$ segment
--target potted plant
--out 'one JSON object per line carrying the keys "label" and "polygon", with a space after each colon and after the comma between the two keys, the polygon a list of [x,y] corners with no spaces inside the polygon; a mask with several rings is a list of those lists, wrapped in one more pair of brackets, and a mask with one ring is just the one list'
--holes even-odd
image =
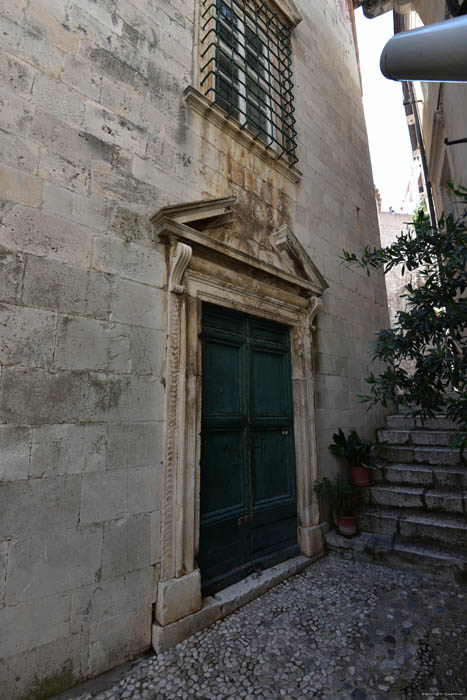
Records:
{"label": "potted plant", "polygon": [[359,486],[371,486],[373,482],[373,476],[372,471],[374,464],[371,455],[372,443],[359,437],[357,430],[352,430],[347,438],[342,430],[339,428],[338,433],[333,434],[333,442],[329,446],[331,453],[339,457],[344,458],[349,462],[351,469],[351,478],[352,484]]}
{"label": "potted plant", "polygon": [[358,530],[358,508],[360,501],[360,489],[347,481],[341,477],[338,477],[333,481],[325,477],[314,486],[314,490],[318,497],[326,497],[329,501],[339,533],[347,537],[352,537],[356,535]]}

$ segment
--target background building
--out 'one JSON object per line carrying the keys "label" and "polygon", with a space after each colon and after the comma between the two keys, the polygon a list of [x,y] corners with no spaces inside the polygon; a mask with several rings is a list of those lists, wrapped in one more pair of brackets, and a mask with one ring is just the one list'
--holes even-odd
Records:
{"label": "background building", "polygon": [[[388,272],[385,276],[388,300],[389,311],[391,326],[393,326],[396,319],[397,311],[405,308],[401,296],[404,292],[404,287],[409,283],[416,285],[418,275],[416,271],[412,272],[406,272],[402,276],[400,266]],[[406,233],[409,228],[411,220],[411,215],[407,213],[379,211],[379,219],[381,239],[382,246],[388,246],[392,244],[396,238],[401,232]]]}
{"label": "background building", "polygon": [[[425,152],[427,165],[426,174],[422,173],[423,186],[433,197],[436,216],[440,216],[442,211],[459,213],[458,206],[448,184],[463,185],[467,182],[467,137],[465,116],[467,112],[467,86],[463,83],[418,82],[408,83],[404,82],[402,88],[414,158],[424,157],[421,151]],[[363,6],[364,13],[370,18],[386,12],[394,10],[395,32],[405,31],[447,20],[465,14],[467,9],[460,0],[451,0],[435,2],[428,0],[369,0],[362,2],[354,2],[355,7]],[[415,125],[416,110],[420,121],[421,139],[417,137]]]}
{"label": "background building", "polygon": [[[426,150],[428,167],[428,178],[433,194],[436,213],[439,217],[442,211],[459,213],[455,198],[447,184],[462,185],[467,181],[467,136],[466,126],[467,100],[467,88],[466,84],[446,83],[422,83],[415,85],[415,93],[420,114],[421,128]],[[406,16],[402,25],[403,29],[411,29],[419,26],[432,24],[452,17],[452,2],[450,11],[449,4],[420,1],[415,6],[413,11]],[[465,143],[451,143],[463,139]]]}
{"label": "background building", "polygon": [[[347,269],[340,264],[341,250],[379,244],[378,225],[361,98],[350,3],[345,0],[240,0],[216,2],[209,0],[18,0],[2,4],[0,70],[0,244],[1,343],[0,440],[2,452],[0,498],[0,677],[6,698],[46,697],[128,659],[150,646],[154,611],[154,643],[164,645],[204,624],[198,556],[200,529],[209,524],[210,505],[227,529],[212,536],[221,547],[234,520],[249,536],[233,543],[243,555],[257,511],[248,500],[246,517],[221,497],[235,493],[230,480],[240,442],[209,442],[208,432],[246,431],[255,438],[257,488],[270,514],[262,564],[293,551],[312,557],[322,553],[319,509],[311,488],[319,473],[333,474],[339,467],[326,448],[335,429],[354,427],[367,436],[383,421],[378,411],[369,414],[356,402],[371,360],[370,341],[388,321],[383,277]],[[211,418],[231,420],[239,384],[262,421],[254,425],[240,408],[236,426],[208,424]],[[259,366],[257,383],[237,382],[226,369],[244,367],[245,357]],[[276,484],[268,481],[268,454],[289,465]],[[202,482],[212,465],[221,464],[223,477]],[[287,520],[291,541],[278,542],[281,520]],[[276,388],[286,408],[273,412]],[[222,360],[221,347],[238,348]],[[206,571],[213,561],[204,549]],[[212,407],[213,415],[201,414],[201,407]],[[209,367],[207,344],[214,346]],[[224,505],[234,516],[219,515]]]}

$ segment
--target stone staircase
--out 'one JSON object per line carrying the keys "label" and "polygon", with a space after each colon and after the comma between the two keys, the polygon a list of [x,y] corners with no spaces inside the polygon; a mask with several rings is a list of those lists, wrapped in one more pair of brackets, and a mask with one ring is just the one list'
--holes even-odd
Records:
{"label": "stone staircase", "polygon": [[420,420],[399,414],[387,417],[386,427],[378,432],[378,468],[375,472],[375,484],[366,491],[365,504],[360,513],[360,533],[356,538],[346,539],[333,530],[326,535],[329,547],[345,555],[386,561],[391,564],[414,566],[467,583],[467,466],[461,459],[460,450],[448,447],[456,433],[456,426],[443,415],[422,424]]}

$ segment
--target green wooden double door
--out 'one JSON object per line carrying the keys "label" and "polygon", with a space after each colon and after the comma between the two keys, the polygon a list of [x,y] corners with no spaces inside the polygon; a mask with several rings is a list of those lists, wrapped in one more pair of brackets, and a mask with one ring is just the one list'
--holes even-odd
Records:
{"label": "green wooden double door", "polygon": [[297,517],[289,329],[281,325],[209,305],[204,305],[202,339],[202,406],[200,512],[200,547],[198,559],[202,578],[203,594],[208,595],[235,582],[254,570],[266,567],[297,554]]}

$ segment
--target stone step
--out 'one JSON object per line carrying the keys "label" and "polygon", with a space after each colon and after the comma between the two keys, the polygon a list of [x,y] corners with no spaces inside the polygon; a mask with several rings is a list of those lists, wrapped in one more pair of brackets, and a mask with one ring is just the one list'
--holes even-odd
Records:
{"label": "stone step", "polygon": [[456,546],[467,547],[467,521],[462,514],[451,514],[430,513],[421,509],[413,508],[403,509],[374,505],[365,505],[360,514],[360,528],[367,532],[393,535],[397,534],[421,540],[440,542]]}
{"label": "stone step", "polygon": [[403,445],[434,446],[449,447],[454,439],[460,433],[451,431],[431,430],[391,430],[383,429],[377,431],[378,441],[381,443],[387,443],[390,445]]}
{"label": "stone step", "polygon": [[439,467],[434,467],[429,465],[407,464],[398,464],[386,464],[382,469],[384,483],[385,482],[396,484],[419,485],[432,485],[434,482],[433,471]]}
{"label": "stone step", "polygon": [[422,419],[418,417],[410,417],[403,414],[387,415],[386,424],[389,429],[397,429],[408,430],[418,428],[426,430],[444,430],[459,431],[459,424],[452,421],[443,414],[437,415],[436,417],[422,421]]}
{"label": "stone step", "polygon": [[429,543],[397,535],[383,535],[361,531],[355,538],[347,538],[342,536],[335,530],[330,530],[325,536],[328,548],[333,551],[348,559],[368,561],[375,561],[397,567],[422,569],[433,575],[463,583],[467,582],[467,550],[462,548],[438,543]]}
{"label": "stone step", "polygon": [[428,447],[389,445],[381,445],[377,447],[377,454],[380,458],[388,461],[436,465],[456,465],[461,463],[460,449],[451,449],[447,447]]}
{"label": "stone step", "polygon": [[374,505],[378,505],[404,509],[409,508],[423,508],[429,511],[436,510],[452,513],[464,514],[463,501],[466,493],[461,490],[451,490],[444,488],[434,488],[414,486],[376,485],[369,490],[370,503]]}
{"label": "stone step", "polygon": [[359,525],[361,530],[366,532],[385,535],[397,535],[399,519],[401,516],[401,511],[396,508],[390,508],[371,505],[366,505],[361,510],[359,516]]}
{"label": "stone step", "polygon": [[412,561],[419,563],[431,564],[435,566],[442,566],[444,565],[457,567],[464,571],[464,581],[467,574],[467,551],[465,548],[453,546],[447,544],[441,545],[438,543],[429,543],[415,539],[396,535],[393,541],[393,548],[396,553],[406,556]]}
{"label": "stone step", "polygon": [[415,420],[415,424],[417,428],[421,428],[427,430],[444,430],[459,431],[459,424],[451,420],[444,415],[439,415],[433,418],[427,419],[424,421],[418,417]]}
{"label": "stone step", "polygon": [[372,540],[368,550],[380,555],[384,548],[381,544],[389,538],[394,544],[384,554],[385,558],[392,561],[395,557],[414,565],[429,566],[449,566],[467,581],[467,527],[466,508],[467,486],[467,465],[462,459],[460,450],[450,446],[459,433],[459,425],[441,415],[425,421],[402,413],[387,417],[386,426],[377,433],[380,444],[375,447],[378,468],[374,473],[375,484],[365,492],[365,500],[360,517],[360,527]]}
{"label": "stone step", "polygon": [[424,492],[424,487],[404,486],[392,486],[373,486],[370,490],[369,495],[371,504],[399,508],[424,508],[423,498]]}
{"label": "stone step", "polygon": [[408,515],[400,518],[399,524],[400,528],[400,535],[424,541],[434,540],[456,546],[467,547],[467,522],[463,516],[447,515],[443,516],[425,513]]}
{"label": "stone step", "polygon": [[457,468],[448,466],[444,466],[438,465],[433,470],[433,482],[436,487],[442,487],[467,488],[467,468],[461,465]]}
{"label": "stone step", "polygon": [[438,466],[418,464],[397,464],[395,463],[382,465],[379,472],[382,483],[415,485],[439,487],[450,487],[458,489],[467,488],[467,468],[462,466]]}
{"label": "stone step", "polygon": [[424,497],[426,506],[429,510],[432,510],[463,514],[465,513],[464,506],[466,492],[458,491],[454,491],[447,489],[440,488],[438,489],[428,489],[425,493]]}

